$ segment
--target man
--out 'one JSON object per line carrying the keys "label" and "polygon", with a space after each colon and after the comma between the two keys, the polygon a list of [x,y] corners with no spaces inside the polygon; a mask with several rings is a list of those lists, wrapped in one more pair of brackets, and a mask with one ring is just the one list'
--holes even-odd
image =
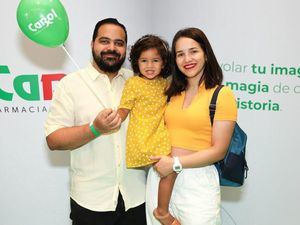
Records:
{"label": "man", "polygon": [[126,123],[119,128],[121,122],[117,113],[112,110],[118,107],[125,81],[131,74],[131,71],[121,68],[126,56],[127,32],[123,24],[112,18],[107,18],[96,24],[91,45],[93,61],[87,68],[65,76],[59,83],[54,94],[48,117],[45,124],[45,132],[48,145],[51,150],[71,150],[70,177],[71,212],[70,217],[75,225],[141,225],[146,224],[144,202],[146,177],[143,170],[126,169],[125,160],[125,143]]}

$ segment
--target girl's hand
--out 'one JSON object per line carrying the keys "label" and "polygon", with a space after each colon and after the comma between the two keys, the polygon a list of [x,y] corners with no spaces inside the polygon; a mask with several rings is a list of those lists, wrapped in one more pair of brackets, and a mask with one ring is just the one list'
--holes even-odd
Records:
{"label": "girl's hand", "polygon": [[172,157],[166,156],[151,156],[150,159],[156,161],[157,161],[154,165],[153,167],[156,172],[158,173],[161,178],[164,177],[165,177],[173,172],[173,167],[174,159]]}
{"label": "girl's hand", "polygon": [[102,109],[104,110],[100,111],[93,122],[94,126],[96,130],[103,134],[107,134],[119,128],[121,124],[121,119],[117,112],[111,109]]}

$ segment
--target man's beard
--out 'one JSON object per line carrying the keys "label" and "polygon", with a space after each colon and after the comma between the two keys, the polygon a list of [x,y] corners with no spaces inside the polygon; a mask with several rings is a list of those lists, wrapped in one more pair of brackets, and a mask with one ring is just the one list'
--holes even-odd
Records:
{"label": "man's beard", "polygon": [[[92,52],[94,61],[98,66],[101,71],[109,73],[114,73],[119,71],[125,60],[125,56],[121,58],[119,57],[121,56],[118,52],[110,50],[103,52],[100,53],[100,56],[96,54],[94,50]],[[109,58],[104,59],[104,56],[108,54],[113,55],[113,58]],[[112,62],[113,61],[115,62]]]}

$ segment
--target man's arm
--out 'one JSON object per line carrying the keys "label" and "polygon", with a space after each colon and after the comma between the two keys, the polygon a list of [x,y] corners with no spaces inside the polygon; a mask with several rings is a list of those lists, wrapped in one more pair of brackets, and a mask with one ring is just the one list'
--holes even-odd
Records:
{"label": "man's arm", "polygon": [[[89,128],[89,124],[78,126],[61,128],[53,132],[46,137],[47,144],[51,150],[73,150],[78,148],[86,144],[92,140],[96,138],[96,137]],[[111,109],[104,109],[98,114],[93,123],[95,129],[102,134],[105,134],[117,129],[121,123],[121,119],[117,113]]]}

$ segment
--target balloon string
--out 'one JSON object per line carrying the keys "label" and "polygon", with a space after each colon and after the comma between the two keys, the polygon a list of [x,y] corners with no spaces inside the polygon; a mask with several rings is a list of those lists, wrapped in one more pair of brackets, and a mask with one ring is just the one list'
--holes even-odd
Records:
{"label": "balloon string", "polygon": [[80,67],[79,66],[73,58],[69,53],[65,47],[66,46],[62,45],[61,46],[66,53],[69,57],[73,63],[77,68],[79,71],[80,69]]}

